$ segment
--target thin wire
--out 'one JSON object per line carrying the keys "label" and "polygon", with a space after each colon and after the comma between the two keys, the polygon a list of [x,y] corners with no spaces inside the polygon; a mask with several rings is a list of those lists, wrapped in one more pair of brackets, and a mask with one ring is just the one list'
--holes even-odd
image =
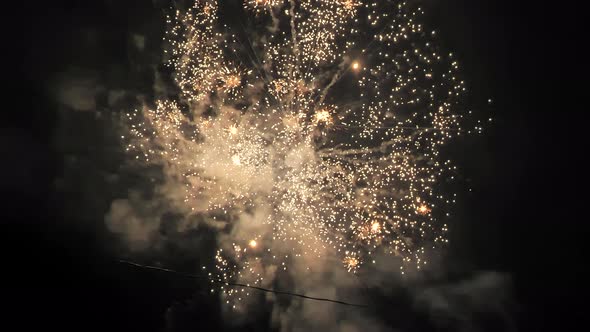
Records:
{"label": "thin wire", "polygon": [[248,288],[270,293],[285,295],[311,300],[327,302],[356,307],[369,307],[365,304],[359,304],[346,302],[332,299],[315,297],[284,291],[270,289],[238,283],[234,283],[213,279],[211,278],[193,274],[176,271],[171,269],[148,265],[145,265],[130,261],[120,259],[117,262],[145,269],[149,269],[161,271],[196,279],[205,279],[215,283],[230,286]]}

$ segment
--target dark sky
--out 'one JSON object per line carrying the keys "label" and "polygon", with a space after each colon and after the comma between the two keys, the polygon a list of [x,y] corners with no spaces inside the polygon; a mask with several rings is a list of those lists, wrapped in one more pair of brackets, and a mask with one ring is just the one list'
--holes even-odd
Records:
{"label": "dark sky", "polygon": [[[166,308],[180,302],[176,330],[201,326],[203,330],[214,330],[221,325],[216,300],[202,293],[198,284],[190,280],[131,268],[114,262],[118,246],[101,221],[110,201],[93,198],[117,195],[102,179],[116,170],[119,159],[105,160],[98,157],[114,140],[99,127],[107,121],[84,111],[63,117],[54,95],[63,74],[83,77],[78,84],[100,90],[107,86],[134,91],[152,84],[150,76],[133,66],[138,61],[156,61],[135,56],[129,45],[129,32],[151,35],[162,33],[161,13],[151,1],[71,1],[59,0],[25,4],[5,10],[4,31],[4,83],[9,89],[3,109],[7,130],[2,129],[3,193],[10,198],[2,236],[4,274],[8,276],[2,298],[8,301],[9,315],[21,329],[58,327],[62,330],[163,330]],[[520,331],[562,330],[583,325],[581,321],[584,306],[582,269],[585,261],[580,248],[586,234],[583,195],[578,193],[584,180],[582,157],[586,149],[576,149],[573,145],[582,141],[583,130],[579,130],[585,105],[567,105],[569,95],[583,100],[572,91],[581,61],[574,54],[576,32],[581,23],[572,16],[573,10],[560,3],[545,7],[534,1],[450,0],[433,2],[432,17],[447,48],[456,51],[476,98],[493,98],[494,124],[485,137],[462,143],[463,152],[454,156],[473,192],[463,195],[451,236],[451,261],[460,275],[481,270],[503,271],[512,277],[516,311],[513,316]],[[76,186],[60,188],[65,173]],[[145,47],[158,49],[159,45],[149,45]]]}

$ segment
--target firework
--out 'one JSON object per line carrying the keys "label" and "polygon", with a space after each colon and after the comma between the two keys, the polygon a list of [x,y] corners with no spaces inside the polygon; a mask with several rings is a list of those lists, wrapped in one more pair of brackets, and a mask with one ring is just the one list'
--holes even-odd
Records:
{"label": "firework", "polygon": [[[219,23],[218,2],[201,0],[186,11],[176,11],[168,20],[169,64],[181,94],[179,101],[159,100],[155,106],[128,114],[128,149],[140,162],[164,166],[184,188],[183,209],[189,214],[198,214],[223,225],[220,246],[215,258],[217,269],[214,275],[221,280],[241,279],[253,284],[265,285],[264,271],[271,266],[286,270],[292,260],[330,255],[338,256],[345,269],[353,273],[376,261],[370,257],[379,251],[398,256],[405,269],[426,264],[425,249],[444,245],[447,226],[439,217],[445,214],[451,201],[438,190],[438,185],[453,168],[452,162],[440,159],[440,147],[460,131],[461,116],[454,112],[466,87],[458,77],[458,65],[451,55],[441,53],[436,46],[435,34],[425,30],[421,23],[422,9],[406,2],[331,0],[314,1],[246,0],[244,14],[257,23],[272,22],[270,28],[249,33],[249,38],[238,37],[226,26]],[[237,290],[224,289],[227,298],[242,300],[243,294]]]}

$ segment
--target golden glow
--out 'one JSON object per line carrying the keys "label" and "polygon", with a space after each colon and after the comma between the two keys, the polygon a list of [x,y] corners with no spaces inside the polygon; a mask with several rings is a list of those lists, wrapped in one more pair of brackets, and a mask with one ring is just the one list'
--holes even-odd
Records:
{"label": "golden glow", "polygon": [[342,0],[342,4],[345,9],[350,11],[351,10],[355,9],[356,7],[360,5],[360,3],[356,1],[352,0]]}
{"label": "golden glow", "polygon": [[356,257],[352,256],[348,256],[344,258],[343,262],[345,267],[348,271],[349,272],[354,272],[359,266],[359,261]]}
{"label": "golden glow", "polygon": [[252,9],[257,12],[260,13],[279,7],[284,0],[245,0],[244,3],[246,8],[248,9]]}
{"label": "golden glow", "polygon": [[249,246],[252,248],[256,248],[257,244],[258,243],[254,240],[250,240],[249,242]]}
{"label": "golden glow", "polygon": [[371,226],[371,231],[374,233],[379,233],[380,231],[381,226],[380,225],[378,222],[374,222]]}
{"label": "golden glow", "polygon": [[241,78],[237,75],[228,75],[225,80],[225,85],[227,89],[231,89],[235,88],[239,86],[241,82]]}
{"label": "golden glow", "polygon": [[314,123],[318,124],[322,123],[323,124],[331,124],[333,121],[332,116],[328,110],[324,109],[321,110],[314,114]]}
{"label": "golden glow", "polygon": [[430,210],[427,205],[423,204],[419,206],[418,211],[421,214],[427,214],[431,211]]}

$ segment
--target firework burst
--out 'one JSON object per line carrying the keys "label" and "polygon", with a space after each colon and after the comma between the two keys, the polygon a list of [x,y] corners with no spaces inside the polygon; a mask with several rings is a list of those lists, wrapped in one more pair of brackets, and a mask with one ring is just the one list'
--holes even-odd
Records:
{"label": "firework burst", "polygon": [[[287,270],[293,260],[326,256],[337,257],[345,269],[353,273],[374,260],[370,257],[378,252],[398,256],[404,268],[419,268],[426,263],[425,249],[445,244],[446,224],[440,220],[452,200],[442,194],[436,187],[453,168],[451,162],[440,159],[440,147],[460,131],[460,115],[454,112],[466,87],[457,76],[458,65],[451,55],[439,53],[434,33],[425,30],[420,21],[423,14],[421,8],[402,1],[299,0],[244,0],[244,14],[259,24],[270,24],[269,28],[247,31],[248,39],[238,36],[226,25],[220,23],[218,2],[211,0],[201,0],[185,11],[177,11],[168,18],[168,61],[180,92],[179,101],[161,100],[153,107],[127,114],[127,150],[143,163],[160,165],[172,172],[184,189],[183,205],[187,213],[198,214],[223,225],[220,246],[215,258],[218,267],[213,276],[222,280],[239,279],[251,284],[268,285],[265,271],[271,268]],[[243,294],[235,290],[224,290],[227,298],[242,300]]]}

